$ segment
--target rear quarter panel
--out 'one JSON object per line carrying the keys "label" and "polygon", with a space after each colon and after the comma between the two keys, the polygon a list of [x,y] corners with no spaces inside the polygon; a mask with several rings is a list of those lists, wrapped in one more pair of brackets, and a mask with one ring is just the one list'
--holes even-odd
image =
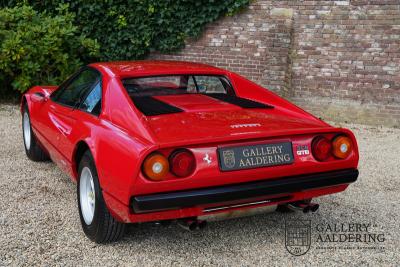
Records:
{"label": "rear quarter panel", "polygon": [[130,103],[130,99],[125,95],[118,78],[112,74],[101,68],[96,68],[102,73],[103,89],[103,93],[102,112],[97,121],[82,120],[77,126],[79,133],[74,140],[74,149],[79,141],[84,140],[89,146],[95,160],[101,186],[104,192],[116,199],[127,206],[134,187],[135,181],[140,172],[143,159],[148,153],[148,151],[156,149],[156,145],[153,144],[152,139],[142,122],[143,116],[137,113]]}
{"label": "rear quarter panel", "polygon": [[[125,131],[105,120],[100,119],[96,122],[86,120],[77,124],[75,128],[80,129],[73,138],[74,146],[75,149],[79,141],[85,141],[88,145],[94,158],[98,174],[100,184],[103,191],[111,195],[123,203],[127,205],[131,194],[134,182],[140,171],[141,162],[146,152],[151,146],[141,140],[133,138]],[[74,172],[74,177],[77,177],[77,167],[74,163],[74,151],[71,151],[72,168]]]}

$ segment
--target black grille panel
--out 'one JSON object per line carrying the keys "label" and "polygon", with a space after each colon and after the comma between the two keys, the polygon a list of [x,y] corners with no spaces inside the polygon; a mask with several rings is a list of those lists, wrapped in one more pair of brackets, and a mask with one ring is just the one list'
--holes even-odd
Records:
{"label": "black grille panel", "polygon": [[235,96],[221,93],[215,93],[213,94],[205,94],[208,96],[219,100],[225,102],[242,107],[243,108],[274,108],[273,106],[265,104],[252,100]]}
{"label": "black grille panel", "polygon": [[132,100],[137,108],[145,115],[148,116],[152,116],[166,114],[178,113],[183,111],[183,110],[177,107],[168,104],[150,96],[143,96],[139,97],[132,97]]}

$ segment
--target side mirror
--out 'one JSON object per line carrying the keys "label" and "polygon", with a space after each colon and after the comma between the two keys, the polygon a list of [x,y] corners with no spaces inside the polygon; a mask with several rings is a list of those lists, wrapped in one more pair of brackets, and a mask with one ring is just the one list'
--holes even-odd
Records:
{"label": "side mirror", "polygon": [[43,93],[39,92],[36,92],[32,94],[31,97],[32,101],[35,102],[43,102],[47,101],[47,99],[45,95]]}

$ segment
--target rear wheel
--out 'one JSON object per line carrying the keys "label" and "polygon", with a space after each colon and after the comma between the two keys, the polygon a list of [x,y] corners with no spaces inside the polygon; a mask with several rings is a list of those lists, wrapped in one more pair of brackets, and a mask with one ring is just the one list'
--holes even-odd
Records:
{"label": "rear wheel", "polygon": [[123,237],[125,230],[125,224],[117,221],[112,217],[105,204],[99,183],[97,173],[92,155],[89,151],[86,151],[83,156],[79,166],[79,178],[77,190],[77,194],[79,211],[81,224],[84,232],[88,238],[97,243],[107,243],[116,241]]}
{"label": "rear wheel", "polygon": [[22,126],[24,145],[26,154],[28,158],[34,161],[45,161],[49,159],[48,155],[47,154],[42,148],[39,144],[32,130],[29,112],[27,106],[24,107],[24,112],[22,118]]}

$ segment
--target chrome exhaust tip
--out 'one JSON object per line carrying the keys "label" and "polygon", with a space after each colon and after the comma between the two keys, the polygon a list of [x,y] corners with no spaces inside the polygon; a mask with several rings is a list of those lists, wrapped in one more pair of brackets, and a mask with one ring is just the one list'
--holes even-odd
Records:
{"label": "chrome exhaust tip", "polygon": [[313,203],[295,202],[293,203],[291,203],[287,204],[287,206],[290,210],[299,211],[299,210],[304,212],[302,213],[307,213],[311,211],[312,212],[314,213],[315,212],[319,209],[319,204]]}
{"label": "chrome exhaust tip", "polygon": [[199,225],[198,220],[194,219],[181,219],[177,221],[177,224],[182,228],[188,231],[194,231],[198,229],[199,229]]}
{"label": "chrome exhaust tip", "polygon": [[202,229],[206,228],[207,224],[207,221],[203,220],[199,220],[198,219],[197,224],[198,229],[202,230]]}
{"label": "chrome exhaust tip", "polygon": [[313,203],[309,203],[310,210],[313,212],[316,212],[319,208],[319,204]]}

